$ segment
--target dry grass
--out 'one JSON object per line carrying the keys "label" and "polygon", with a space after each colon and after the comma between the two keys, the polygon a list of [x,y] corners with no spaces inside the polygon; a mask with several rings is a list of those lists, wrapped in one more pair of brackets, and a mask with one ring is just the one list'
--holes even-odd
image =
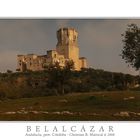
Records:
{"label": "dry grass", "polygon": [[[0,102],[0,120],[4,121],[5,120],[17,120],[15,121],[21,120],[25,120],[23,121],[29,120],[33,120],[38,121],[45,120],[45,121],[49,120],[53,121],[58,120],[62,121],[65,120],[70,120],[75,121],[80,120],[84,121],[85,120],[89,121],[90,120],[96,120],[100,121],[105,120],[116,120],[120,121],[129,120],[140,120],[140,115],[137,113],[140,113],[140,92],[135,92],[126,91],[122,92],[106,92],[84,93],[75,93],[63,96],[50,96],[46,97],[30,98],[17,99],[13,100],[8,100],[8,99]],[[123,114],[123,112],[128,112],[129,116],[125,116],[121,115],[119,116],[119,114]],[[15,112],[16,113],[11,114],[9,113],[11,112]],[[10,112],[7,114],[5,113]]]}

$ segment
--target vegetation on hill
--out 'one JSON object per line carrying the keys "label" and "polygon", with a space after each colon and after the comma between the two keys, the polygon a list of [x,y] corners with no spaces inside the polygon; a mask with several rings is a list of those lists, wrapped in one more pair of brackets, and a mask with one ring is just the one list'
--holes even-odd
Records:
{"label": "vegetation on hill", "polygon": [[62,70],[63,69],[57,68],[47,69],[44,71],[32,72],[30,71],[22,73],[21,72],[11,73],[13,72],[4,73],[0,73],[0,99],[4,99],[8,98],[12,99],[29,97],[47,96],[54,95],[58,95],[77,92],[84,92],[103,91],[110,91],[123,90],[140,89],[135,87],[138,86],[139,82],[139,76],[135,76],[127,74],[111,72],[106,71],[102,70],[98,70],[90,68],[86,69],[82,69],[81,71],[73,71],[66,68]]}

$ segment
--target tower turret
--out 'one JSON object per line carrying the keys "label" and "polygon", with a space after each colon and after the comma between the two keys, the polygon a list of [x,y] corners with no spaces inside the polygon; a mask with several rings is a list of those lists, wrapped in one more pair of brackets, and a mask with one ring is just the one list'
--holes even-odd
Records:
{"label": "tower turret", "polygon": [[62,28],[58,30],[57,33],[57,37],[58,43],[57,41],[56,49],[59,54],[64,55],[65,59],[69,59],[74,61],[75,69],[79,69],[79,54],[78,39],[78,35],[77,31],[73,28]]}

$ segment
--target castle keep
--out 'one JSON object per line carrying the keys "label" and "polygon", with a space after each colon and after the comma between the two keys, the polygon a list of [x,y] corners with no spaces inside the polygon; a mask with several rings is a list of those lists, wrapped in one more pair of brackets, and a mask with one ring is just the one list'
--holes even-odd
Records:
{"label": "castle keep", "polygon": [[44,66],[46,65],[53,64],[56,62],[59,62],[60,66],[65,66],[65,62],[71,60],[74,62],[74,68],[75,70],[79,70],[82,68],[86,68],[87,66],[86,58],[84,57],[79,57],[79,48],[77,38],[78,40],[78,34],[76,30],[72,28],[62,28],[57,31],[57,41],[56,49],[54,50],[48,50],[46,55],[42,55],[40,56],[35,54],[19,55],[17,57],[18,64],[17,69],[22,72],[28,70],[37,71],[44,70]]}

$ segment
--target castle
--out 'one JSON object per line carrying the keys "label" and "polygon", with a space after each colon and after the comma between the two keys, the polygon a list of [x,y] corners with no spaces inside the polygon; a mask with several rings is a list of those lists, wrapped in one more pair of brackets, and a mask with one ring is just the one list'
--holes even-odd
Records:
{"label": "castle", "polygon": [[59,62],[59,65],[63,67],[65,66],[65,62],[69,60],[72,60],[74,63],[74,68],[75,70],[79,70],[82,68],[86,68],[87,66],[86,58],[84,57],[79,57],[79,48],[77,38],[78,40],[78,35],[77,31],[73,28],[62,28],[57,31],[57,37],[58,43],[57,41],[56,49],[54,50],[48,50],[46,55],[38,55],[34,54],[20,55],[17,56],[17,62],[18,62],[17,66],[17,70],[23,72],[27,70],[36,71],[44,70],[44,66],[46,65],[53,64],[56,62]]}

